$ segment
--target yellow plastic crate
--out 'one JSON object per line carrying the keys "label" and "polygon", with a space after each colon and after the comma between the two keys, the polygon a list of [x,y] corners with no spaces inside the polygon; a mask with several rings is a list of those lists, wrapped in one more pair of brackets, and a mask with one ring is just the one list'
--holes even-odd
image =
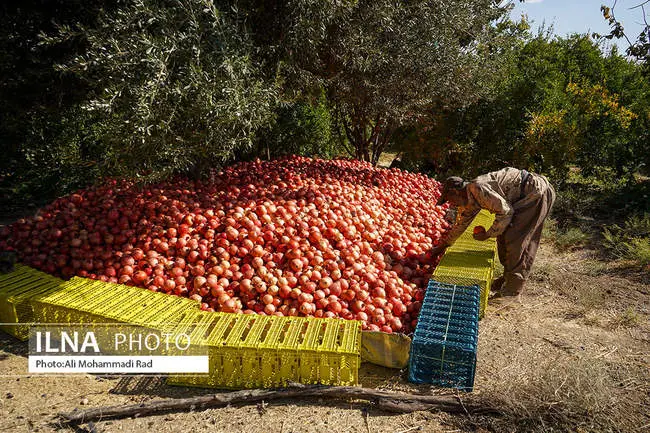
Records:
{"label": "yellow plastic crate", "polygon": [[16,264],[14,272],[0,275],[0,321],[2,330],[22,340],[26,340],[29,336],[29,323],[33,323],[35,320],[30,301],[35,296],[46,293],[51,293],[58,290],[60,285],[64,281],[24,265]]}
{"label": "yellow plastic crate", "polygon": [[130,295],[128,291],[117,289],[110,292],[104,291],[102,282],[75,278],[62,284],[60,291],[35,297],[32,301],[35,317],[39,323],[55,323],[64,324],[68,323],[85,324],[114,322],[108,318],[95,313],[99,309],[104,305],[123,299],[129,299]]}
{"label": "yellow plastic crate", "polygon": [[493,276],[493,266],[478,266],[481,260],[476,266],[466,263],[457,263],[450,266],[446,266],[442,267],[438,266],[431,278],[438,282],[463,286],[477,285],[481,288],[480,297],[479,317],[483,317],[485,313]]}
{"label": "yellow plastic crate", "polygon": [[358,371],[360,363],[360,347],[361,331],[360,322],[347,320],[209,313],[200,313],[190,338],[193,344],[206,345],[210,360],[210,372],[206,375],[173,375],[168,378],[169,384],[221,388],[251,388],[284,386],[289,382],[309,384],[315,383],[335,385],[354,385],[358,383]]}
{"label": "yellow plastic crate", "polygon": [[[106,352],[114,351],[114,336],[116,332],[132,332],[135,325],[145,328],[160,335],[163,329],[172,328],[185,318],[188,312],[199,313],[199,302],[133,287],[76,277],[67,282],[63,282],[58,291],[34,297],[32,301],[35,320],[41,323],[76,324],[92,325],[99,345]],[[112,324],[102,328],[99,324]]]}
{"label": "yellow plastic crate", "polygon": [[494,215],[486,210],[481,210],[468,227],[461,235],[455,243],[449,248],[460,247],[458,246],[472,247],[472,249],[477,249],[481,250],[486,249],[496,249],[496,238],[490,238],[484,241],[476,241],[473,237],[473,231],[476,226],[482,226],[487,230],[490,228],[494,221]]}
{"label": "yellow plastic crate", "polygon": [[[210,359],[210,374],[202,376],[177,375],[170,378],[170,383],[200,386],[235,388],[283,385],[290,381],[305,383],[340,384],[358,384],[361,329],[359,321],[267,316],[255,316],[200,312],[198,302],[138,288],[75,277],[67,282],[19,265],[15,272],[0,277],[0,315],[4,322],[16,323],[27,321],[48,324],[111,324],[140,325],[161,333],[188,334],[192,344],[206,349]],[[115,327],[95,327],[97,340],[102,348],[110,348]],[[22,338],[27,338],[29,327],[21,327]]]}
{"label": "yellow plastic crate", "polygon": [[200,303],[187,298],[139,289],[147,295],[133,304],[127,309],[122,309],[119,314],[119,320],[128,323],[136,324],[157,329],[164,329],[165,325],[169,324],[173,325],[179,323],[183,317],[183,313],[200,312]]}
{"label": "yellow plastic crate", "polygon": [[476,216],[472,222],[471,226],[473,230],[474,226],[480,225],[485,226],[486,230],[490,228],[494,221],[495,217],[492,213],[486,210],[481,210]]}
{"label": "yellow plastic crate", "polygon": [[451,251],[465,252],[474,254],[479,253],[483,253],[489,256],[493,256],[496,249],[496,242],[493,238],[483,241],[477,241],[473,239],[459,238],[454,244],[446,250]]}
{"label": "yellow plastic crate", "polygon": [[135,324],[145,326],[159,324],[168,317],[185,310],[199,310],[199,302],[155,292],[139,288],[75,277],[68,282],[64,282],[58,292],[46,294],[33,299],[35,313],[38,320],[43,323],[110,323],[114,322]]}
{"label": "yellow plastic crate", "polygon": [[[36,297],[31,301],[36,321],[42,324],[58,324],[85,325],[90,326],[103,353],[112,353],[115,332],[121,332],[119,322],[111,318],[99,314],[99,310],[121,300],[128,300],[131,294],[126,291],[118,290],[106,293],[102,282],[98,281],[75,278],[62,284],[61,289],[57,292]],[[110,326],[102,326],[102,324],[117,324]]]}

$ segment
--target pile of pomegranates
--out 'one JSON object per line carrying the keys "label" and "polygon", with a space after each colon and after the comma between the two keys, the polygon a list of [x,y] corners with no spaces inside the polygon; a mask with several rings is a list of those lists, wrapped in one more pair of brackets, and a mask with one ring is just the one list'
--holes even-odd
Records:
{"label": "pile of pomegranates", "polygon": [[204,310],[250,314],[337,317],[360,320],[364,329],[407,333],[414,329],[425,288],[435,263],[426,254],[449,227],[444,218],[446,207],[436,205],[441,185],[432,178],[395,169],[385,170],[357,160],[321,160],[294,156],[277,160],[244,162],[233,165],[203,181],[180,179],[143,186],[122,180],[112,180],[59,199],[41,209],[35,217],[22,219],[0,230],[0,250],[15,250],[22,263],[65,278],[79,276],[141,287],[198,300]]}

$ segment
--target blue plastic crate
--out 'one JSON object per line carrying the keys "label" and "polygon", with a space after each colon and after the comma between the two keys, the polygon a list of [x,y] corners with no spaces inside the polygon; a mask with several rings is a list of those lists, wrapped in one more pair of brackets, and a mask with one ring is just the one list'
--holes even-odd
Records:
{"label": "blue plastic crate", "polygon": [[454,314],[453,318],[448,318],[444,313],[448,313],[449,305],[446,310],[440,309],[426,311],[423,315],[421,312],[419,317],[426,319],[424,321],[442,321],[446,324],[449,322],[453,324],[458,323],[462,326],[466,327],[468,321],[474,321],[474,315],[473,310],[476,308],[459,308]]}
{"label": "blue plastic crate", "polygon": [[478,339],[478,323],[480,303],[480,286],[461,286],[439,283],[432,280],[429,283],[411,345],[409,364],[409,381],[417,383],[428,383],[470,391],[473,389]]}
{"label": "blue plastic crate", "polygon": [[422,325],[418,335],[422,335],[424,337],[428,337],[437,333],[443,336],[446,331],[449,334],[456,335],[473,336],[475,331],[473,327],[469,327],[463,323],[445,323],[441,320],[437,320],[431,321],[427,320],[427,323]]}
{"label": "blue plastic crate", "polygon": [[431,288],[431,291],[427,290],[427,294],[434,299],[453,299],[461,304],[468,302],[473,304],[474,302],[479,301],[480,303],[480,293],[477,294],[475,290],[472,290],[472,286],[462,286],[443,283],[432,280],[430,280],[428,284],[428,289]]}
{"label": "blue plastic crate", "polygon": [[[413,358],[409,363],[409,381],[416,383],[426,383],[448,388],[456,388],[465,391],[472,391],[475,374],[476,354],[460,361],[436,360],[420,356]],[[439,367],[436,370],[432,370],[433,363]]]}

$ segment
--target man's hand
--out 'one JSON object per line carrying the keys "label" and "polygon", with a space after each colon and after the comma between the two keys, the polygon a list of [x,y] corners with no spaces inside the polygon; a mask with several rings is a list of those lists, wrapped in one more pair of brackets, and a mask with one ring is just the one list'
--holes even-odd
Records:
{"label": "man's hand", "polygon": [[430,265],[434,263],[436,258],[439,254],[443,253],[447,246],[438,246],[433,248],[433,249],[419,255],[418,259],[421,263],[426,265]]}
{"label": "man's hand", "polygon": [[478,241],[484,241],[490,237],[490,236],[487,235],[487,232],[483,231],[481,232],[475,233],[473,234],[473,238]]}
{"label": "man's hand", "polygon": [[434,258],[436,257],[445,251],[447,247],[447,245],[439,245],[431,249],[429,253],[432,258]]}

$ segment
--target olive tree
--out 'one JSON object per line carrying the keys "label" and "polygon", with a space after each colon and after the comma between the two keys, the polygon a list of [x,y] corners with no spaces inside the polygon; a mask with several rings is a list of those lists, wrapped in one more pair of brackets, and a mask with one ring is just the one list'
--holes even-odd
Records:
{"label": "olive tree", "polygon": [[55,35],[43,35],[44,44],[56,44],[66,39],[81,39],[88,46],[84,53],[58,66],[64,74],[74,74],[88,83],[93,90],[80,108],[93,114],[99,143],[96,161],[106,173],[136,175],[152,179],[166,177],[172,173],[215,164],[231,158],[235,151],[251,145],[258,129],[268,124],[277,92],[275,84],[265,78],[252,58],[255,50],[247,30],[236,13],[222,14],[211,0],[129,0],[123,6],[102,14],[94,26],[62,26]]}

